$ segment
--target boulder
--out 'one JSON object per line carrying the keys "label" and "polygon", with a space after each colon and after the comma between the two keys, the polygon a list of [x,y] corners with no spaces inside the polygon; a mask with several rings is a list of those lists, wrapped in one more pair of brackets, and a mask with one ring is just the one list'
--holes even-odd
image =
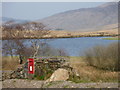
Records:
{"label": "boulder", "polygon": [[69,79],[69,72],[65,69],[60,68],[56,70],[51,76],[47,81],[46,79],[46,82],[57,81],[67,81],[65,80]]}

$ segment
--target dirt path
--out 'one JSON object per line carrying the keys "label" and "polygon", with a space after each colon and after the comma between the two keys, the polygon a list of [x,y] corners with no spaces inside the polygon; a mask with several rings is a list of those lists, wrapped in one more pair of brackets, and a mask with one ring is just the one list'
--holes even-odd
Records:
{"label": "dirt path", "polygon": [[3,81],[2,82],[2,88],[118,88],[118,83],[74,83],[70,81],[63,81],[55,82],[45,83],[45,81],[33,80],[18,79],[8,79]]}

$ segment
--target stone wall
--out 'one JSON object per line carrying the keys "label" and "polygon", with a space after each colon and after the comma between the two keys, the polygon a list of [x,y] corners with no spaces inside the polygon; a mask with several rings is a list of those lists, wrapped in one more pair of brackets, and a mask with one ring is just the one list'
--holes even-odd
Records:
{"label": "stone wall", "polygon": [[33,79],[46,80],[52,75],[54,71],[55,71],[59,68],[63,68],[69,71],[73,70],[72,69],[69,65],[69,63],[67,62],[69,58],[39,58],[38,60],[38,58],[34,60],[35,62],[34,61],[35,66],[34,64],[35,68],[35,73],[33,74],[28,74],[28,62],[27,62],[22,65],[20,66],[22,67],[18,67],[17,70],[16,70],[10,74],[10,78],[26,78]]}

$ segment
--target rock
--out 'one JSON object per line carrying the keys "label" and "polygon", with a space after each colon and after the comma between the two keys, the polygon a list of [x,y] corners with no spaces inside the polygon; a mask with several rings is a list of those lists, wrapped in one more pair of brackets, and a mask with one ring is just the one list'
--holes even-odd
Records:
{"label": "rock", "polygon": [[57,81],[67,81],[65,80],[69,79],[69,72],[65,69],[60,68],[56,70],[51,76],[47,81],[46,79],[46,82]]}

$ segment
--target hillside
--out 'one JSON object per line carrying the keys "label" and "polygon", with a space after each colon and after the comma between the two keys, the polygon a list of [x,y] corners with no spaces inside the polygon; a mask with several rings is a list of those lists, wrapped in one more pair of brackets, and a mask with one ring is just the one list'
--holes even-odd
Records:
{"label": "hillside", "polygon": [[[41,20],[38,20],[38,22],[42,22],[43,23],[50,28],[54,30],[65,30],[74,31],[72,30],[77,31],[96,31],[102,29],[102,31],[105,27],[105,29],[112,25],[115,24],[117,24],[118,20],[118,3],[112,2],[111,3],[107,3],[97,7],[91,8],[85,8],[74,10],[72,10],[56,14],[52,16],[45,18]],[[115,26],[115,27],[110,27],[112,28],[116,28],[116,26],[116,25]]]}
{"label": "hillside", "polygon": [[30,20],[24,20],[12,18],[4,17],[0,17],[0,23],[5,23],[9,21],[14,21],[16,23],[21,23],[30,22]]}

